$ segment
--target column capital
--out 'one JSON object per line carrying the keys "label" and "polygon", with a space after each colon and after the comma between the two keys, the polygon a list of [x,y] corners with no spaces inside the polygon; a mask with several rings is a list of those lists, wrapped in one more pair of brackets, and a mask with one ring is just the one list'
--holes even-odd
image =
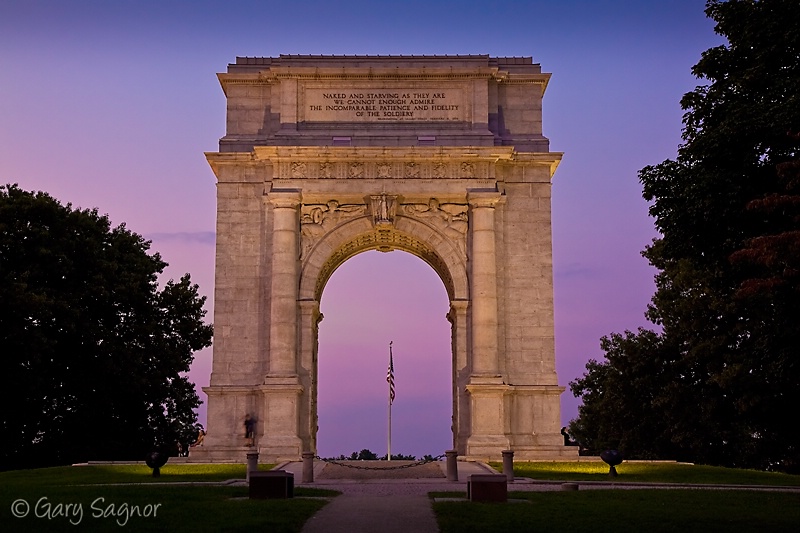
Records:
{"label": "column capital", "polygon": [[481,208],[479,207],[494,208],[501,201],[502,197],[501,193],[497,191],[484,189],[472,189],[467,191],[467,202],[474,208]]}
{"label": "column capital", "polygon": [[265,194],[265,199],[275,207],[273,208],[296,208],[301,202],[301,191],[294,189],[274,189]]}
{"label": "column capital", "polygon": [[313,299],[299,299],[298,304],[303,311],[306,312],[319,311],[320,301]]}
{"label": "column capital", "polygon": [[451,300],[450,303],[451,309],[457,312],[466,312],[469,305],[469,300],[461,299],[456,300]]}

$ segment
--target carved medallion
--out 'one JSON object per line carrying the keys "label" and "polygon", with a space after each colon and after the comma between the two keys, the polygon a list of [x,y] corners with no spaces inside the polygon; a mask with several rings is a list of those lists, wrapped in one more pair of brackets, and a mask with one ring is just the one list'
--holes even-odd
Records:
{"label": "carved medallion", "polygon": [[447,178],[447,164],[443,162],[437,162],[433,164],[432,170],[432,174],[431,172],[433,178]]}
{"label": "carved medallion", "polygon": [[352,179],[358,179],[363,177],[364,171],[364,167],[363,163],[359,162],[351,162],[348,167],[348,177]]}
{"label": "carved medallion", "polygon": [[475,164],[468,162],[463,162],[461,165],[461,174],[462,178],[475,178]]}
{"label": "carved medallion", "polygon": [[409,162],[405,164],[405,177],[415,179],[420,177],[420,165],[414,162]]}
{"label": "carved medallion", "polygon": [[392,167],[390,163],[383,162],[377,164],[376,170],[376,174],[377,178],[391,178],[391,169]]}
{"label": "carved medallion", "polygon": [[291,162],[291,172],[292,178],[306,178],[306,162]]}
{"label": "carved medallion", "polygon": [[319,173],[321,178],[325,179],[329,179],[333,177],[333,164],[329,162],[321,162],[320,165],[320,171]]}

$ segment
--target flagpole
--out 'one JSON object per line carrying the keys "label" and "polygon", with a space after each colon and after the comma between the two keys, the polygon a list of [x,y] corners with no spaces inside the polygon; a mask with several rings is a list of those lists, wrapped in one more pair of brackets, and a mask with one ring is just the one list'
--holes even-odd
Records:
{"label": "flagpole", "polygon": [[393,371],[392,348],[392,341],[390,341],[389,346],[390,357],[389,366],[387,374],[387,381],[389,384],[388,407],[388,426],[387,449],[387,461],[391,461],[391,419],[393,396],[394,380]]}

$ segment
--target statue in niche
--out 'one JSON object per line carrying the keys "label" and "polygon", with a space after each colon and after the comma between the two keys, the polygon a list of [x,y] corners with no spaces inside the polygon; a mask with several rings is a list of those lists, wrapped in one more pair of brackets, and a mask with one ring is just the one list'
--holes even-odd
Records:
{"label": "statue in niche", "polygon": [[431,198],[427,204],[406,204],[404,207],[405,214],[428,222],[454,241],[460,248],[463,253],[466,249],[466,235],[468,228],[468,205],[448,203],[440,204],[436,198]]}
{"label": "statue in niche", "polygon": [[342,220],[366,214],[366,205],[350,204],[340,205],[338,201],[333,199],[324,204],[317,204],[303,205],[301,209],[301,259],[305,257],[317,241],[325,234],[339,225]]}
{"label": "statue in niche", "polygon": [[371,205],[371,209],[373,217],[373,221],[376,227],[385,227],[393,225],[396,211],[396,196],[392,195],[382,194],[380,195],[374,195],[370,197]]}

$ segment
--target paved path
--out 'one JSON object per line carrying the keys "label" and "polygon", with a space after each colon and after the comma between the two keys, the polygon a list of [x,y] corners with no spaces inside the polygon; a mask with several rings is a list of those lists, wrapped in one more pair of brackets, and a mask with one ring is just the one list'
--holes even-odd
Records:
{"label": "paved path", "polygon": [[438,533],[438,528],[435,516],[427,496],[423,495],[368,496],[343,493],[308,520],[302,529],[302,533],[312,533],[397,532]]}
{"label": "paved path", "polygon": [[[491,468],[481,463],[459,462],[459,482],[447,482],[443,469],[440,476],[433,478],[429,468],[424,479],[407,478],[413,469],[388,472],[358,470],[353,472],[358,479],[344,479],[323,475],[324,463],[315,460],[315,483],[299,485],[304,486],[331,489],[343,492],[305,523],[302,533],[358,533],[363,532],[396,533],[438,533],[438,527],[427,493],[434,491],[455,491],[466,492],[466,480],[470,474],[494,472]],[[295,473],[295,480],[302,480],[302,463],[294,462],[276,467]],[[394,474],[403,475],[405,479],[384,479]]]}

